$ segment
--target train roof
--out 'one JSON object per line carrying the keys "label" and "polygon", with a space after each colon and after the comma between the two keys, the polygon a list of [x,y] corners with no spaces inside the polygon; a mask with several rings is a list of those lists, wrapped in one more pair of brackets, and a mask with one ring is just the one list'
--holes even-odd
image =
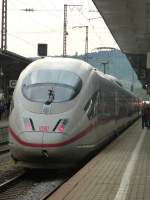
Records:
{"label": "train roof", "polygon": [[36,69],[41,69],[39,68],[45,69],[43,68],[59,69],[63,68],[63,70],[71,71],[73,72],[81,75],[87,72],[88,71],[90,71],[94,68],[89,64],[87,63],[82,60],[72,58],[56,57],[45,57],[47,58],[40,59],[33,62],[29,65],[29,69],[33,70]]}
{"label": "train roof", "polygon": [[110,80],[114,82],[116,84],[122,88],[131,95],[137,98],[138,98],[134,93],[126,89],[119,80],[115,77],[108,74],[105,74],[105,77]]}
{"label": "train roof", "polygon": [[121,82],[115,77],[111,75],[107,74],[105,74],[105,78],[112,81],[121,87],[124,88]]}

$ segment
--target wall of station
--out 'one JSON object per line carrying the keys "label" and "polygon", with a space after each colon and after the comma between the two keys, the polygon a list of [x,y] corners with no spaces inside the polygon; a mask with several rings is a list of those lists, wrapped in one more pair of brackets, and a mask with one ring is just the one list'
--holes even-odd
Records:
{"label": "wall of station", "polygon": [[13,92],[14,88],[19,76],[22,71],[27,65],[28,64],[21,63],[5,64],[1,64],[0,62],[0,73],[1,71],[0,80],[0,101],[2,97],[4,99],[5,99],[6,102],[9,99]]}

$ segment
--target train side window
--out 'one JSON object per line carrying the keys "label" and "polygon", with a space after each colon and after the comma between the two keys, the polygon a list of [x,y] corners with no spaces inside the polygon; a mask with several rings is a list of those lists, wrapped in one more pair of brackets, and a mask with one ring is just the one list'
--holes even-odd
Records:
{"label": "train side window", "polygon": [[94,117],[98,115],[100,102],[100,91],[97,91],[89,100],[86,105],[85,104],[84,110],[87,114],[89,120],[93,119]]}

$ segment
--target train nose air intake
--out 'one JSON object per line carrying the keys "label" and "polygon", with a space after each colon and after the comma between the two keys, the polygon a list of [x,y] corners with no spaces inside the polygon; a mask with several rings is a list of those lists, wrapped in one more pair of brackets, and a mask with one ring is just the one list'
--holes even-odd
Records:
{"label": "train nose air intake", "polygon": [[34,121],[30,118],[25,117],[23,118],[24,122],[24,126],[26,131],[34,131],[35,129],[33,122]]}
{"label": "train nose air intake", "polygon": [[48,158],[49,156],[47,150],[42,150],[42,155],[44,155],[44,157]]}
{"label": "train nose air intake", "polygon": [[68,122],[68,119],[60,119],[55,126],[53,130],[55,132],[60,133],[64,133],[65,132],[65,128]]}

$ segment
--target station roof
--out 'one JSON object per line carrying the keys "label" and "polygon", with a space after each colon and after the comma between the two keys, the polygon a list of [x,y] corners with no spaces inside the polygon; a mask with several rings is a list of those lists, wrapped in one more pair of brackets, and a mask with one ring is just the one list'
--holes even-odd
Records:
{"label": "station roof", "polygon": [[27,58],[22,56],[6,50],[4,51],[3,52],[0,48],[0,64],[8,65],[11,64],[15,64],[19,63],[28,64],[33,61],[32,60],[31,58]]}
{"label": "station roof", "polygon": [[136,72],[143,85],[148,84],[150,87],[150,52],[150,37],[150,0],[93,0],[94,3],[104,20],[113,36],[120,48],[128,57],[128,58]]}
{"label": "station roof", "polygon": [[117,42],[122,51],[126,53],[143,54],[147,53],[150,49],[150,0],[110,0],[93,0],[97,8],[103,17],[112,34]]}

